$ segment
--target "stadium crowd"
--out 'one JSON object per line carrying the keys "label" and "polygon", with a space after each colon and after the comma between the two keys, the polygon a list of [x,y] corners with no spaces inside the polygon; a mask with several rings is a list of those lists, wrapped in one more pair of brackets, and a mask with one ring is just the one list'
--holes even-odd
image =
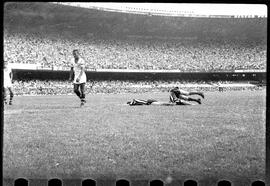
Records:
{"label": "stadium crowd", "polygon": [[[115,80],[111,81],[107,80],[108,81],[103,81],[88,81],[86,84],[86,94],[91,94],[102,93],[106,94],[110,93],[114,94],[121,93],[133,93],[156,92],[168,92],[168,90],[176,86],[180,86],[179,87],[189,91],[193,90],[202,91],[220,91],[221,89],[225,91],[230,90],[258,90],[262,88],[258,86],[248,86],[244,85],[234,86],[220,86],[225,85],[233,84],[233,82],[202,82],[204,81],[198,82],[170,81],[123,81]],[[62,81],[52,80],[48,81],[34,80],[30,80],[28,81],[15,81],[13,85],[15,95],[69,95],[73,94],[73,87],[71,83],[67,81]]]}
{"label": "stadium crowd", "polygon": [[87,69],[143,69],[147,70],[151,69],[166,70],[197,71],[214,71],[255,69],[266,70],[266,44],[258,43],[242,43],[233,41],[219,42],[205,41],[201,42],[197,41],[170,40],[138,39],[101,39],[85,36],[80,37],[64,34],[62,36],[37,33],[15,33],[4,31],[4,59],[11,63],[20,63],[37,64],[45,68],[59,67],[68,69],[73,58],[72,53],[72,49],[79,49],[87,64]]}

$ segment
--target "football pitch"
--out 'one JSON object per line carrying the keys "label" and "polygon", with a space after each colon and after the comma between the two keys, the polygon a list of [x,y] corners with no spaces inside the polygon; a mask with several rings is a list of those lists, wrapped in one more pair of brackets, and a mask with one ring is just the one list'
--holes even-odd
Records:
{"label": "football pitch", "polygon": [[266,94],[265,90],[254,91],[206,92],[201,105],[191,106],[129,106],[124,103],[134,98],[143,99],[156,99],[160,101],[168,101],[168,93],[120,94],[86,94],[87,104],[80,109],[80,101],[75,95],[69,96],[29,96],[15,97],[13,106],[6,105],[4,112],[4,125],[3,170],[4,178],[16,178],[20,177],[29,178],[88,178],[97,179],[101,178],[152,179],[164,179],[168,176],[179,179],[194,179],[198,180],[208,178],[228,179],[232,180],[241,178],[253,181],[259,179],[264,180],[265,167],[265,126]]}

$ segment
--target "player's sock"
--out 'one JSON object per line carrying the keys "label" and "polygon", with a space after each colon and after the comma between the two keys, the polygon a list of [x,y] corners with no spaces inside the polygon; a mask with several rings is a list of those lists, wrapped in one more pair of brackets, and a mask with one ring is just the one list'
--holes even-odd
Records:
{"label": "player's sock", "polygon": [[136,105],[137,101],[134,99],[133,99],[130,105]]}
{"label": "player's sock", "polygon": [[128,101],[127,104],[129,104],[131,106],[137,105],[137,102],[134,98],[132,101]]}
{"label": "player's sock", "polygon": [[188,98],[188,101],[194,101],[200,104],[201,104],[201,100],[200,99]]}
{"label": "player's sock", "polygon": [[84,102],[81,102],[80,106],[82,106],[80,107],[84,106]]}
{"label": "player's sock", "polygon": [[200,95],[204,100],[204,95],[201,91],[198,95]]}
{"label": "player's sock", "polygon": [[201,92],[190,92],[189,95],[198,95],[202,97],[203,98],[204,98],[204,94]]}
{"label": "player's sock", "polygon": [[5,89],[3,92],[3,96],[4,104],[7,104],[7,97]]}
{"label": "player's sock", "polygon": [[75,90],[74,93],[80,98],[81,98],[81,94],[79,90]]}
{"label": "player's sock", "polygon": [[134,104],[139,105],[148,105],[148,102],[144,100],[134,99],[133,100]]}
{"label": "player's sock", "polygon": [[86,104],[85,98],[80,97],[82,98],[80,98],[81,102],[81,106],[84,106],[85,102]]}
{"label": "player's sock", "polygon": [[152,99],[148,99],[147,101],[147,105],[149,105],[153,103],[153,102],[157,102],[157,100]]}
{"label": "player's sock", "polygon": [[85,95],[86,94],[82,93],[80,98],[81,100],[81,102],[86,103],[85,96]]}
{"label": "player's sock", "polygon": [[14,96],[13,92],[11,92],[10,95],[9,105],[12,105],[13,96]]}
{"label": "player's sock", "polygon": [[129,106],[138,105],[147,105],[147,101],[135,99],[133,99],[132,102],[127,102],[127,104],[131,105]]}

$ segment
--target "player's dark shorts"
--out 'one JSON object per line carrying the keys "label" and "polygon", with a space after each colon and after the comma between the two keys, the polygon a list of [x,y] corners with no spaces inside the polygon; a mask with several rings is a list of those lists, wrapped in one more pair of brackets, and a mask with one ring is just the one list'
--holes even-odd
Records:
{"label": "player's dark shorts", "polygon": [[81,83],[79,84],[73,83],[74,87],[74,90],[78,90],[79,88],[83,93],[85,89],[85,83]]}
{"label": "player's dark shorts", "polygon": [[170,98],[169,98],[171,103],[174,103],[178,101],[179,100],[184,100],[188,101],[188,97],[186,95],[180,94],[176,95],[175,93],[171,92],[170,94]]}
{"label": "player's dark shorts", "polygon": [[79,84],[73,83],[74,87],[74,91],[78,97],[80,97],[82,99],[86,98],[85,97],[85,83],[81,83]]}
{"label": "player's dark shorts", "polygon": [[174,103],[178,100],[180,99],[176,97],[178,96],[174,95],[176,94],[172,92],[170,94],[170,102]]}

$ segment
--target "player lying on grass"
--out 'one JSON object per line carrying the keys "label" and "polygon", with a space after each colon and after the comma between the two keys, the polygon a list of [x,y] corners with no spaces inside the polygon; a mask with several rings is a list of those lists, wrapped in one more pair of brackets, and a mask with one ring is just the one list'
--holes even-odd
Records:
{"label": "player lying on grass", "polygon": [[202,97],[203,98],[204,98],[204,94],[202,92],[198,92],[196,91],[190,92],[180,89],[178,88],[180,87],[176,87],[170,90],[170,102],[173,103],[180,101],[178,100],[185,101],[194,101],[198,103],[199,104],[201,104],[201,99],[197,98],[199,99],[192,98],[188,96],[193,95],[198,95]]}
{"label": "player lying on grass", "polygon": [[131,106],[146,105],[160,105],[167,106],[184,105],[195,105],[184,100],[180,100],[180,99],[174,102],[161,102],[156,100],[150,99],[146,100],[138,99],[134,99],[131,101],[127,102],[127,104]]}
{"label": "player lying on grass", "polygon": [[156,100],[150,99],[146,100],[136,99],[132,99],[134,100],[126,103],[130,105],[130,106],[139,105],[164,105],[168,106],[179,105],[195,105],[189,102],[190,101],[194,101],[198,103],[199,104],[201,104],[201,99],[199,98],[197,99],[189,97],[189,95],[198,95],[204,98],[204,94],[201,92],[190,92],[179,89],[179,87],[176,87],[172,89],[170,91],[170,101],[169,103],[165,102],[160,102]]}

